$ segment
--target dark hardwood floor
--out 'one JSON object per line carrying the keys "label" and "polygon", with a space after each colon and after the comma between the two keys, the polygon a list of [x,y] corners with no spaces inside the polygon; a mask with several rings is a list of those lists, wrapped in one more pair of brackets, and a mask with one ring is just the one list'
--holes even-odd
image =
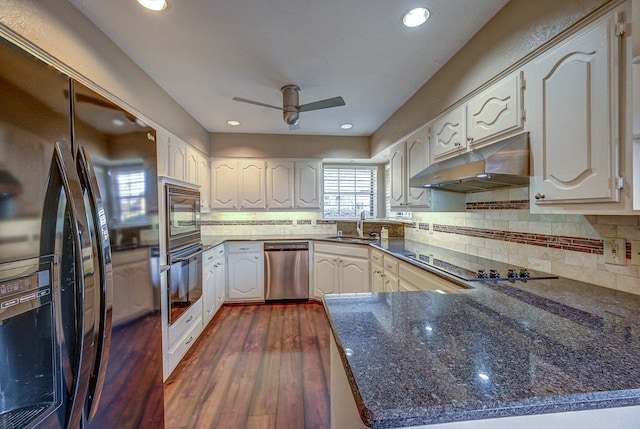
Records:
{"label": "dark hardwood floor", "polygon": [[223,306],[165,384],[165,424],[167,429],[189,428],[252,429],[318,429],[330,427],[330,417],[328,383],[329,377],[329,325],[322,305],[318,303],[288,303],[280,304]]}

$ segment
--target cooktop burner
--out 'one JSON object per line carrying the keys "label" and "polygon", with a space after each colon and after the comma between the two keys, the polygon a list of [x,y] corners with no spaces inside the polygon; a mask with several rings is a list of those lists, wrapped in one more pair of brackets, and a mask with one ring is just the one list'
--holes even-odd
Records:
{"label": "cooktop burner", "polygon": [[543,279],[555,279],[559,277],[550,274],[510,264],[499,262],[476,256],[465,254],[454,261],[446,261],[433,255],[419,254],[408,254],[407,257],[423,264],[430,266],[453,276],[466,281],[523,281]]}

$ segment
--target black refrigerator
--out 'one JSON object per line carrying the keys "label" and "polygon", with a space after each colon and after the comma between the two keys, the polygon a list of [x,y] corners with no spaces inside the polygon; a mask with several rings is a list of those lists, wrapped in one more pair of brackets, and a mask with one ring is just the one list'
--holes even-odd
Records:
{"label": "black refrigerator", "polygon": [[155,131],[139,118],[27,52],[24,48],[0,37],[0,429],[29,428],[164,428],[161,315],[158,254],[158,202]]}

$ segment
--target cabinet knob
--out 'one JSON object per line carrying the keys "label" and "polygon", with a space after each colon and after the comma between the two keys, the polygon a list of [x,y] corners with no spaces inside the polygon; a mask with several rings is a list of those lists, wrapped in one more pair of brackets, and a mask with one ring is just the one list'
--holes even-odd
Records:
{"label": "cabinet knob", "polygon": [[539,193],[539,192],[535,194],[534,197],[537,200],[544,199],[545,197],[545,195],[541,193]]}
{"label": "cabinet knob", "polygon": [[473,142],[474,138],[472,136],[468,136],[467,139],[468,142]]}
{"label": "cabinet knob", "polygon": [[259,259],[258,256],[253,257],[257,260]]}
{"label": "cabinet knob", "polygon": [[461,145],[461,143],[459,142],[455,142],[455,144],[453,144],[457,147],[460,147]]}

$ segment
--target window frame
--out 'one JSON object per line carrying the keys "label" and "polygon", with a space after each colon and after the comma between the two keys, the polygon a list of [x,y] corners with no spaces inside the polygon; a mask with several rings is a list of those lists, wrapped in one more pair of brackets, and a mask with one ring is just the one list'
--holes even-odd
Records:
{"label": "window frame", "polygon": [[[357,196],[362,196],[367,195],[369,200],[368,204],[372,209],[367,211],[367,218],[378,218],[380,211],[378,182],[379,180],[379,165],[363,164],[351,164],[347,165],[333,164],[324,164],[322,178],[323,200],[322,211],[324,219],[358,219],[360,215],[357,206]],[[353,216],[344,216],[340,215],[341,211],[338,205],[338,215],[332,215],[326,212],[327,207],[335,207],[337,206],[327,205],[325,199],[328,194],[336,195],[336,192],[327,192],[327,182],[326,178],[327,170],[353,170],[355,175],[357,170],[366,170],[371,172],[372,176],[370,180],[371,186],[368,191],[359,191],[355,188],[353,193],[344,191],[342,192],[338,191],[336,196],[345,195],[354,195],[355,212]],[[354,180],[354,186],[357,181],[357,176]]]}

